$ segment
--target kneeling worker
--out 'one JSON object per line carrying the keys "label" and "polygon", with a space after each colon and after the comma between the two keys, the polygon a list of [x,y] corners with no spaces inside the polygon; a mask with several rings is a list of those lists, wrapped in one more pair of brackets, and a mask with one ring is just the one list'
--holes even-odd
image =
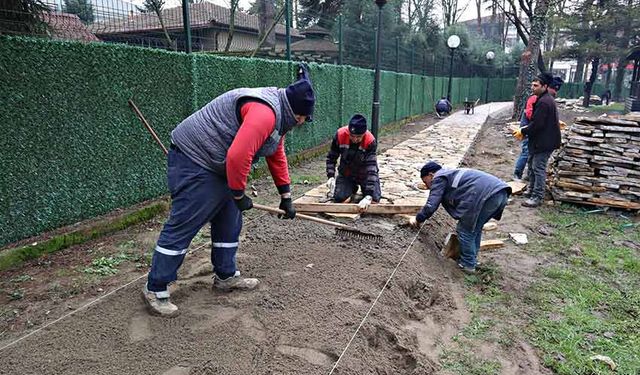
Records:
{"label": "kneeling worker", "polygon": [[420,212],[410,222],[412,226],[418,226],[432,216],[438,208],[441,203],[449,215],[459,221],[456,228],[460,247],[460,257],[457,264],[464,273],[474,273],[477,262],[477,256],[480,246],[483,226],[492,218],[500,220],[512,189],[505,182],[490,174],[478,170],[461,168],[457,169],[445,169],[434,161],[430,161],[421,168],[420,175],[422,180],[430,191],[427,202]]}
{"label": "kneeling worker", "polygon": [[[359,186],[364,197],[359,203],[360,212],[364,212],[372,202],[378,203],[381,198],[381,192],[376,154],[377,148],[377,143],[372,133],[368,131],[365,117],[360,114],[356,114],[349,120],[349,125],[338,129],[333,139],[330,150],[326,159],[326,173],[328,178],[327,185],[333,197],[334,202],[344,202],[358,191]],[[336,162],[340,157],[340,164],[336,178]]]}

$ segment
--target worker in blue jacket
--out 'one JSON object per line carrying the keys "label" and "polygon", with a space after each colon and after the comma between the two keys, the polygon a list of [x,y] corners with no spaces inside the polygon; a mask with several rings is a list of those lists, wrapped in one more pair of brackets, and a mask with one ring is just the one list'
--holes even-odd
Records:
{"label": "worker in blue jacket", "polygon": [[428,199],[424,207],[411,221],[411,225],[418,226],[430,218],[441,204],[450,216],[459,221],[456,228],[460,247],[460,257],[457,264],[464,273],[475,273],[483,226],[492,218],[500,220],[512,189],[505,182],[490,174],[478,170],[462,168],[456,169],[450,169],[444,168],[434,161],[429,161],[421,168],[420,175],[422,180],[430,191]]}

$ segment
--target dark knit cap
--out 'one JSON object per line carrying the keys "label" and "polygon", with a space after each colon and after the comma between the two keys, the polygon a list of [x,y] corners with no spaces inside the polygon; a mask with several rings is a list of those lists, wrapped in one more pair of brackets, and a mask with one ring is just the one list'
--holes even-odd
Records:
{"label": "dark knit cap", "polygon": [[559,91],[564,82],[562,78],[558,76],[554,77],[549,87],[557,91]]}
{"label": "dark knit cap", "polygon": [[355,135],[360,135],[364,134],[367,130],[367,124],[366,119],[363,115],[359,114],[354,114],[356,115],[353,115],[349,122],[349,127],[348,125],[349,132],[350,134]]}
{"label": "dark knit cap", "polygon": [[536,77],[536,80],[540,81],[542,85],[551,85],[551,84],[553,80],[553,76],[549,73],[545,73],[542,73]]}
{"label": "dark knit cap", "polygon": [[439,164],[434,161],[429,161],[421,168],[420,172],[420,176],[421,178],[431,173],[436,172],[442,168]]}
{"label": "dark knit cap", "polygon": [[302,78],[296,81],[290,85],[284,90],[294,114],[299,115],[311,116],[313,114],[315,103],[315,95],[310,80]]}

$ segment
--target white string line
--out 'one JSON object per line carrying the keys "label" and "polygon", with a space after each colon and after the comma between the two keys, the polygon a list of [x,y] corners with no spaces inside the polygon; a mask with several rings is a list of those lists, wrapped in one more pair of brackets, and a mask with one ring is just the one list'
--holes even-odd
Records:
{"label": "white string line", "polygon": [[[70,316],[75,314],[80,311],[85,309],[92,305],[113,294],[121,290],[147,276],[149,274],[145,272],[145,274],[138,277],[124,285],[117,288],[97,298],[75,310],[68,313],[46,324],[45,325],[34,330],[15,340],[0,348],[0,352],[1,351],[14,345],[19,342],[48,327]],[[255,221],[267,215],[267,213],[265,213],[244,224],[249,225]],[[204,247],[208,245],[208,242],[202,245],[189,252],[192,253],[199,250]]]}
{"label": "white string line", "polygon": [[[48,323],[43,326],[36,329],[19,338],[0,348],[0,352],[11,346],[54,324],[89,307],[90,306],[119,291],[140,280],[148,275],[148,273],[146,273],[138,277],[124,285],[121,286],[97,298],[75,310],[68,313],[60,317],[55,320]],[[208,244],[204,244],[191,251],[192,252],[198,251],[202,248]]]}
{"label": "white string line", "polygon": [[339,357],[335,362],[333,367],[329,373],[331,375],[337,367],[341,359],[344,355],[355,338],[357,334],[365,322],[381,296],[389,283],[395,274],[403,260],[419,235],[424,225],[424,222],[419,228],[419,229],[415,236],[407,248],[396,266],[377,296],[362,320],[346,346]]}

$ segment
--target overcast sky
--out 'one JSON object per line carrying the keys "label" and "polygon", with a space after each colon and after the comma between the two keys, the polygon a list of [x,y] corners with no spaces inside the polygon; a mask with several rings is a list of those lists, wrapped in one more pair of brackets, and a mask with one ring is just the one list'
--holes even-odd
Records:
{"label": "overcast sky", "polygon": [[[466,9],[461,18],[460,21],[464,21],[476,18],[475,3],[473,0],[468,0],[469,4]],[[224,6],[228,8],[230,3],[230,0],[205,0],[213,3]],[[255,0],[240,0],[240,7],[244,9],[248,9]],[[166,0],[167,7],[173,7],[181,5],[181,0]],[[133,0],[132,2],[136,4],[140,4],[144,0]],[[491,13],[487,11],[483,11],[483,15],[487,15]],[[465,4],[465,0],[460,1],[461,6]],[[438,16],[440,13],[438,11]]]}

